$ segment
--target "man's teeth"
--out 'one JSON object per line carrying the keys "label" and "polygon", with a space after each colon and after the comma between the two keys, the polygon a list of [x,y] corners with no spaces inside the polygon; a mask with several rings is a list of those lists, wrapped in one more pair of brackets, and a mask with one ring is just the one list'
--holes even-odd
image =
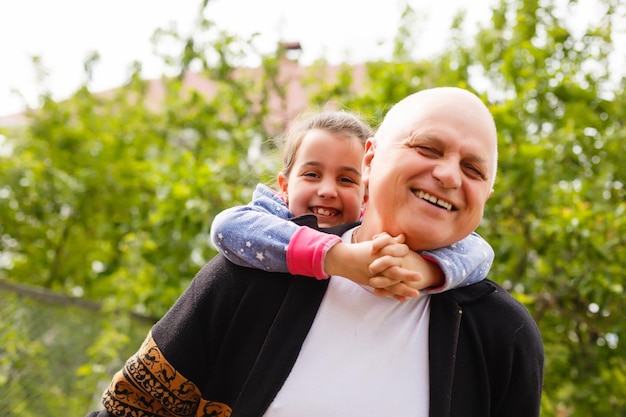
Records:
{"label": "man's teeth", "polygon": [[325,216],[330,216],[334,215],[334,212],[329,211],[322,208],[317,208],[312,211],[316,214],[317,214]]}
{"label": "man's teeth", "polygon": [[432,203],[442,207],[448,210],[452,210],[452,204],[440,199],[437,199],[436,197],[429,194],[420,190],[417,194],[419,198],[426,200]]}

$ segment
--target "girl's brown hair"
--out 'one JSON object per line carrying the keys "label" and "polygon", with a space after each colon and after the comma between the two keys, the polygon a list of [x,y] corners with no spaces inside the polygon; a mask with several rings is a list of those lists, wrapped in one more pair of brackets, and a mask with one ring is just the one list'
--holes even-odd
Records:
{"label": "girl's brown hair", "polygon": [[283,139],[283,166],[280,173],[286,177],[288,176],[292,168],[296,158],[296,154],[306,133],[313,129],[319,129],[343,135],[347,137],[354,137],[358,138],[364,147],[366,140],[373,136],[373,130],[368,124],[355,114],[344,111],[325,111],[311,115],[304,114],[295,120],[288,130]]}

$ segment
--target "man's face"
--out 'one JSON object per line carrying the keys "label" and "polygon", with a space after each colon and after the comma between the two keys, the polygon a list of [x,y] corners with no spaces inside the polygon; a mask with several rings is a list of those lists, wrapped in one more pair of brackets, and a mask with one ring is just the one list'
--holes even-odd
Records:
{"label": "man's face", "polygon": [[407,238],[407,244],[414,250],[439,248],[461,240],[475,230],[481,220],[485,203],[492,193],[492,181],[495,175],[496,135],[491,117],[487,110],[476,98],[453,92],[429,97],[427,101],[419,100],[399,109],[387,125],[383,125],[376,136],[375,142],[368,142],[365,159],[364,180],[369,187],[370,198],[364,221],[370,232],[386,231],[393,235],[404,233]]}

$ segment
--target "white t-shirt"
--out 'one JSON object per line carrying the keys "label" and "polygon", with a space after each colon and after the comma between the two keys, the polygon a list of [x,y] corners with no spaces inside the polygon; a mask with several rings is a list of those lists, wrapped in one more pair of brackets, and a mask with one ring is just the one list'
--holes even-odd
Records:
{"label": "white t-shirt", "polygon": [[[310,331],[307,336],[294,366],[285,383],[264,415],[266,417],[388,417],[427,417],[429,408],[428,328],[429,324],[430,300],[429,295],[422,295],[417,299],[410,299],[403,303],[391,298],[385,298],[374,295],[371,288],[361,286],[345,278],[333,276]],[[349,243],[353,231],[348,231],[342,238]]]}

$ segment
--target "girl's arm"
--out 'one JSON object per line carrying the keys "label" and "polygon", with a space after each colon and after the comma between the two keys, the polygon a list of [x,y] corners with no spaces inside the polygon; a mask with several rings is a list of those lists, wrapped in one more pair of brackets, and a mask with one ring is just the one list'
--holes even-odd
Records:
{"label": "girl's arm", "polygon": [[[327,251],[342,239],[338,237],[287,221],[294,216],[277,194],[267,186],[258,185],[253,194],[253,199],[248,205],[229,208],[216,216],[211,227],[211,240],[215,247],[229,260],[237,265],[276,272],[289,272],[296,275],[311,276],[320,279],[328,278],[323,269],[323,260]],[[288,246],[295,243],[293,250],[288,251]]]}
{"label": "girl's arm", "polygon": [[[415,279],[410,280],[402,277],[400,273],[391,274],[389,270],[385,271],[383,265],[378,265],[376,260],[369,268],[378,276],[370,279],[370,286],[377,288],[386,288],[401,281],[414,288],[419,289],[425,293],[438,293],[479,282],[485,278],[491,267],[494,257],[493,248],[475,232],[458,242],[444,248],[428,251],[410,252],[402,262],[403,271],[420,270],[424,268],[423,262],[430,262],[432,267],[437,264],[437,269],[443,272],[442,279],[436,284],[425,287],[423,282]],[[432,277],[430,282],[438,282]],[[372,249],[378,250],[379,246]]]}
{"label": "girl's arm", "polygon": [[[354,245],[342,242],[340,237],[322,232],[305,226],[300,226],[288,220],[293,217],[286,205],[274,191],[263,185],[258,185],[254,193],[252,202],[245,206],[239,206],[228,209],[217,215],[211,226],[211,239],[215,247],[230,261],[241,266],[314,277],[318,279],[325,279],[332,275],[340,275],[366,286],[373,275],[369,267],[373,260],[383,257],[386,261],[382,269],[389,268],[390,264],[398,265],[408,250],[405,245],[399,245],[391,237],[379,243],[378,254],[371,251],[372,241]],[[436,276],[439,267],[421,258],[422,265],[414,266],[414,271],[421,271],[425,277],[420,283],[413,283],[413,288],[395,281],[387,291],[381,289],[380,294],[395,296],[399,298],[417,296],[418,290],[424,287],[436,285],[438,281],[428,280],[432,276]],[[395,268],[396,274],[389,273],[398,282],[407,275],[399,276],[400,268]],[[325,270],[329,258],[331,263],[329,269]],[[335,251],[333,256],[328,255],[331,250]],[[405,251],[399,256],[398,250]],[[420,273],[410,272],[420,277]]]}
{"label": "girl's arm", "polygon": [[404,236],[393,237],[386,233],[381,233],[372,240],[359,243],[338,243],[328,252],[325,262],[325,269],[333,275],[340,275],[362,285],[368,285],[374,288],[376,294],[382,296],[392,296],[400,300],[404,300],[408,297],[417,297],[422,289],[439,286],[443,284],[443,273],[436,263],[429,261],[409,249],[404,243]]}
{"label": "girl's arm", "polygon": [[[384,275],[392,279],[392,283],[384,285],[385,289],[377,292],[381,295],[390,295],[402,297],[414,297],[418,295],[417,291],[427,287],[439,286],[441,282],[441,273],[437,265],[414,254],[413,262],[407,265],[411,270],[402,269],[402,259],[408,252],[408,248],[387,235],[374,241],[357,244],[342,243],[340,237],[287,221],[293,216],[286,205],[274,191],[263,185],[258,185],[253,195],[253,200],[247,205],[230,208],[218,214],[211,225],[211,239],[216,248],[230,261],[241,266],[325,279],[332,275],[341,275],[360,284],[368,284],[370,278],[379,272],[370,268],[372,262],[378,258],[379,270],[386,270]],[[375,252],[371,248],[375,243],[378,247]],[[411,281],[410,286],[406,282]]]}
{"label": "girl's arm", "polygon": [[430,251],[420,251],[421,255],[436,262],[443,271],[445,278],[445,283],[440,287],[427,289],[426,292],[431,293],[437,293],[479,282],[486,278],[494,259],[494,252],[490,244],[486,241],[477,233],[475,231],[467,237],[456,243],[446,247]]}

